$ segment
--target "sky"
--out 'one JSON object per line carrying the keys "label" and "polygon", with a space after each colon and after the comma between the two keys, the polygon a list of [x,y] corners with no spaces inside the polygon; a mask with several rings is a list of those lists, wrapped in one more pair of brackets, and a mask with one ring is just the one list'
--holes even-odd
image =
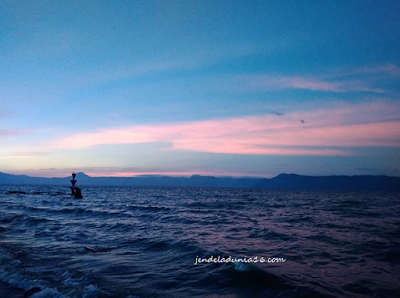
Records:
{"label": "sky", "polygon": [[400,175],[400,1],[266,1],[245,0],[159,1],[146,0],[92,1],[17,1],[1,0],[0,9],[0,172],[48,177],[66,177],[73,171],[84,172],[92,176],[130,176],[154,174],[184,176],[193,175],[273,177],[281,173],[295,173],[305,175]]}

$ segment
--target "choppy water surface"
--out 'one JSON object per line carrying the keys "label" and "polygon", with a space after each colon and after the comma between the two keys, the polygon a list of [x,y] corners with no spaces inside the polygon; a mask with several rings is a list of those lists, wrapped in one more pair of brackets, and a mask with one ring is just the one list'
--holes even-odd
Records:
{"label": "choppy water surface", "polygon": [[[67,187],[0,186],[0,296],[21,297],[21,293],[33,287],[42,289],[31,297],[397,297],[400,290],[400,193],[310,192],[214,189],[88,187],[83,189],[84,200],[76,200],[67,195],[56,195],[57,191],[67,193]],[[246,264],[240,263],[194,264],[197,256],[202,258],[217,257],[279,257],[287,259],[285,263],[266,263]],[[31,194],[6,194],[9,189],[24,191]]]}

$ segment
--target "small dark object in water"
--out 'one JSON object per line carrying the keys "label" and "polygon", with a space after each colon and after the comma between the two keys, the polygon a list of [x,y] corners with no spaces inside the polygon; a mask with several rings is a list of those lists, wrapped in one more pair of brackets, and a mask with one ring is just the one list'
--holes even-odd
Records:
{"label": "small dark object in water", "polygon": [[26,194],[26,192],[22,191],[8,191],[8,194]]}
{"label": "small dark object in water", "polygon": [[81,193],[81,189],[78,187],[74,187],[74,197],[77,199],[83,198],[82,194]]}
{"label": "small dark object in water", "polygon": [[31,296],[36,293],[41,291],[41,288],[39,287],[34,287],[30,289],[26,291],[25,291],[22,297],[23,298],[27,298]]}

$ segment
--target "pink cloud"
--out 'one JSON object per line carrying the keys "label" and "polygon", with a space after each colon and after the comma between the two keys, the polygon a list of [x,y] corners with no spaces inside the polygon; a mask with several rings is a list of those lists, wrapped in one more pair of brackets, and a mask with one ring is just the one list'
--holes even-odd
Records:
{"label": "pink cloud", "polygon": [[0,137],[10,136],[14,136],[28,133],[28,131],[19,130],[9,129],[0,129]]}
{"label": "pink cloud", "polygon": [[[131,177],[147,175],[160,175],[169,176],[188,177],[194,175],[212,176],[247,177],[270,177],[274,176],[274,173],[269,173],[264,171],[260,173],[251,172],[251,173],[232,171],[224,171],[219,170],[215,171],[211,170],[205,170],[194,168],[186,170],[176,169],[169,170],[157,168],[151,169],[138,169],[115,167],[84,167],[79,169],[80,172],[83,172],[91,177]],[[7,173],[19,175],[23,174],[38,177],[69,177],[72,172],[78,170],[75,168],[47,168],[45,169],[11,169],[7,170]]]}
{"label": "pink cloud", "polygon": [[[340,147],[358,147],[377,146],[400,147],[400,120],[395,120],[400,114],[400,105],[396,103],[375,102],[366,104],[348,105],[342,104],[335,107],[310,111],[304,111],[288,113],[283,116],[269,115],[241,117],[225,119],[189,122],[160,125],[140,125],[99,130],[95,132],[82,133],[57,140],[54,145],[64,148],[77,149],[106,144],[131,144],[147,142],[167,142],[172,144],[169,150],[181,150],[233,154],[288,155],[352,155],[350,151],[341,149]],[[300,119],[306,119],[306,123],[301,123]]]}
{"label": "pink cloud", "polygon": [[220,176],[239,177],[248,176],[257,177],[272,176],[272,174],[247,174],[235,172],[225,171],[201,171],[197,170],[185,171],[162,171],[156,170],[158,171],[141,171],[115,172],[111,171],[107,172],[84,172],[88,175],[92,177],[131,177],[145,175],[156,175],[175,176],[186,177],[194,175],[213,176]]}

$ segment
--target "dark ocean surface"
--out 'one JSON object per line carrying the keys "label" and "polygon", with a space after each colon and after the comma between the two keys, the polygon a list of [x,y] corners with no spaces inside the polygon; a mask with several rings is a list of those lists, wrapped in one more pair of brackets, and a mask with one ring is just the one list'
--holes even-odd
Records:
{"label": "dark ocean surface", "polygon": [[[0,186],[0,297],[22,297],[24,292],[37,286],[42,290],[29,297],[278,297],[400,297],[400,193],[372,193],[308,191],[283,191],[220,189],[99,187],[83,187],[84,200],[76,200],[69,197],[67,187],[41,186]],[[285,258],[285,263],[195,263],[197,257],[208,259],[212,256],[218,258]],[[9,190],[25,191],[29,194],[7,194]]]}

